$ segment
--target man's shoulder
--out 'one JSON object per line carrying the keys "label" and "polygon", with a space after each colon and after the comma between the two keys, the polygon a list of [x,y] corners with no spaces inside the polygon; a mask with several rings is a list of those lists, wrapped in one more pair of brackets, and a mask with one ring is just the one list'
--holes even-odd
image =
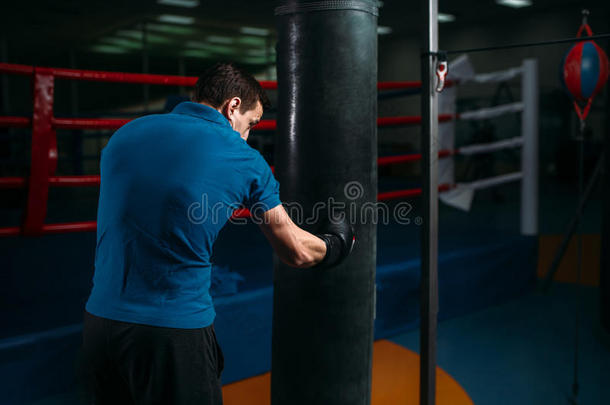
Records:
{"label": "man's shoulder", "polygon": [[219,133],[232,132],[231,128],[224,128],[216,123],[188,115],[184,114],[171,113],[151,114],[137,118],[123,125],[117,132],[135,133],[145,133],[151,135],[155,133],[165,134],[169,131],[172,133],[195,133],[203,135],[206,133]]}
{"label": "man's shoulder", "polygon": [[250,146],[247,142],[240,138],[235,141],[235,144],[239,151],[243,153],[246,158],[259,162],[264,161],[262,154],[256,149]]}
{"label": "man's shoulder", "polygon": [[154,127],[160,123],[166,120],[166,114],[151,114],[139,117],[138,117],[128,122],[119,128],[116,132],[124,132],[135,131],[144,127]]}

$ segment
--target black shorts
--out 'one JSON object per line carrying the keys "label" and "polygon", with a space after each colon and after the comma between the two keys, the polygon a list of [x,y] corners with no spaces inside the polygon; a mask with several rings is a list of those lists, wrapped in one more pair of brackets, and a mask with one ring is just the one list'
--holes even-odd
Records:
{"label": "black shorts", "polygon": [[83,362],[82,369],[88,403],[101,404],[175,404],[222,405],[222,395],[220,378],[224,363],[223,355],[217,341],[213,326],[197,329],[181,329],[158,327],[115,321],[95,316],[85,311],[83,337]]}

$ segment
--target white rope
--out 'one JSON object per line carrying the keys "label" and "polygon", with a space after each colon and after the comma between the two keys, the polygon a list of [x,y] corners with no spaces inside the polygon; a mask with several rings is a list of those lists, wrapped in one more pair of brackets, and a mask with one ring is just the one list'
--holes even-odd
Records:
{"label": "white rope", "polygon": [[508,113],[511,113],[523,111],[523,102],[516,102],[514,103],[506,104],[472,111],[464,112],[457,115],[460,120],[481,120],[498,117]]}
{"label": "white rope", "polygon": [[458,186],[463,186],[475,190],[483,189],[511,182],[520,180],[523,176],[522,171],[513,173],[497,176],[490,178],[479,180],[474,181],[469,183],[459,183]]}
{"label": "white rope", "polygon": [[472,155],[482,153],[488,153],[504,149],[514,148],[522,146],[523,142],[523,137],[516,137],[512,138],[495,142],[469,145],[458,148],[458,153],[462,155]]}
{"label": "white rope", "polygon": [[467,82],[483,83],[498,82],[502,82],[510,80],[520,75],[523,71],[523,67],[516,67],[501,71],[487,73],[477,74],[470,78],[465,81]]}

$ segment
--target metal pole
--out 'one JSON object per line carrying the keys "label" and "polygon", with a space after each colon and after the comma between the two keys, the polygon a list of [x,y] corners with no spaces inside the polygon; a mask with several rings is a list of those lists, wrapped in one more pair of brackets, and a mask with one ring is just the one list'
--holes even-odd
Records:
{"label": "metal pole", "polygon": [[568,226],[561,243],[557,249],[552,262],[541,285],[542,291],[548,291],[553,281],[553,278],[559,267],[573,235],[577,229],[587,204],[596,185],[601,176],[606,163],[605,163],[605,153],[602,153],[588,182],[583,194],[579,194],[579,202],[578,207]]}
{"label": "metal pole", "polygon": [[438,46],[438,0],[425,0],[423,6],[425,27],[422,45],[421,75],[422,81],[422,134],[421,139],[423,187],[422,201],[423,207],[422,243],[421,260],[422,268],[420,293],[421,297],[420,356],[420,405],[435,405],[436,338],[438,301],[438,276],[437,271],[438,237],[438,99],[435,91],[434,78],[435,78]]}
{"label": "metal pole", "polygon": [[537,59],[527,59],[523,61],[522,86],[522,99],[524,106],[522,114],[522,135],[524,140],[521,160],[523,177],[521,184],[521,234],[526,235],[536,235],[538,231],[538,84]]}
{"label": "metal pole", "polygon": [[[574,339],[574,371],[572,389],[572,403],[578,403],[579,385],[579,332],[581,305],[581,291],[582,257],[582,232],[581,221],[578,221],[578,227],[577,252],[577,278],[576,282],[577,290],[575,318]],[[578,194],[580,200],[582,198],[584,178],[584,157],[585,135],[585,122],[581,119],[579,136],[578,140],[579,144],[579,152],[578,163],[579,167],[578,182]]]}

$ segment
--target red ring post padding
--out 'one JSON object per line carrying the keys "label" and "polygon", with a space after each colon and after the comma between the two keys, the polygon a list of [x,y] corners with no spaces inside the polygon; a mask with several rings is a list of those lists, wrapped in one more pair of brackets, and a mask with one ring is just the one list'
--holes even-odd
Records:
{"label": "red ring post padding", "polygon": [[52,127],[54,79],[50,69],[37,67],[34,71],[34,103],[32,123],[31,159],[30,174],[28,185],[28,191],[27,204],[23,229],[24,234],[31,235],[40,234],[46,217],[50,169],[52,168],[50,153],[53,147],[54,131]]}

